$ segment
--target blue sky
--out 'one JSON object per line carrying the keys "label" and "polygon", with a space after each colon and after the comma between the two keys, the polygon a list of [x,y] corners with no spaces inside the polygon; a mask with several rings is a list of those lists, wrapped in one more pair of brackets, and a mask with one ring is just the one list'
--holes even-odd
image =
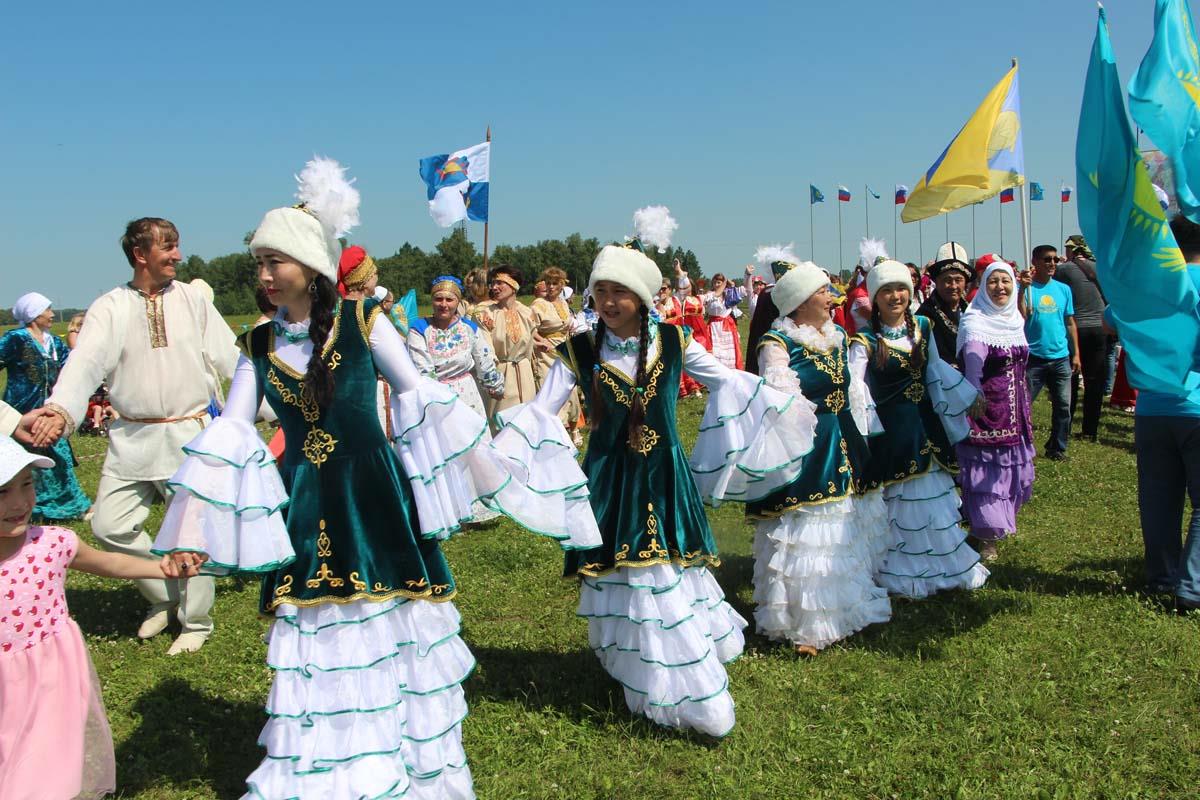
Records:
{"label": "blue sky", "polygon": [[[979,2],[663,2],[431,4],[400,3],[26,3],[7,10],[0,57],[5,83],[0,135],[8,156],[0,170],[1,306],[28,290],[44,291],[60,306],[83,306],[130,274],[116,241],[128,219],[145,215],[169,216],[181,227],[184,253],[209,258],[237,250],[268,208],[291,202],[296,171],[316,152],[347,164],[363,195],[362,224],[349,238],[381,256],[407,241],[429,248],[445,234],[428,217],[417,159],[476,143],[492,125],[491,242],[517,244],[579,232],[612,240],[630,232],[633,209],[651,203],[668,204],[680,225],[675,242],[696,251],[706,272],[738,270],[761,243],[794,240],[801,255],[809,254],[809,182],[825,191],[827,202],[816,207],[816,261],[831,267],[838,261],[836,183],[851,187],[855,200],[842,208],[846,263],[864,231],[863,184],[884,196],[870,205],[872,233],[892,239],[893,186],[915,183],[1016,55],[1019,59],[1027,174],[1047,187],[1047,202],[1033,204],[1033,242],[1058,239],[1058,181],[1074,184],[1073,149],[1082,85],[1097,16],[1090,0]],[[1152,36],[1153,2],[1127,0],[1109,5],[1110,27],[1123,79],[1133,74]],[[999,207],[994,200],[976,210],[976,250],[998,250]],[[1015,258],[1021,249],[1017,203],[1005,206],[1005,253]],[[917,261],[917,225],[900,226],[898,256]],[[945,223],[940,218],[924,223],[925,258],[945,238]],[[951,214],[950,235],[971,245],[970,210]],[[1074,201],[1067,208],[1066,232],[1076,231]],[[469,235],[482,246],[482,226],[472,223]]]}

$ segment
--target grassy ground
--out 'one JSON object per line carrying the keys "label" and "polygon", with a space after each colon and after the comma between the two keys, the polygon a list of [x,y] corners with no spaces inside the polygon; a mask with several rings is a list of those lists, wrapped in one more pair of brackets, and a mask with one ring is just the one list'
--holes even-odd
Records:
{"label": "grassy ground", "polygon": [[[556,546],[503,522],[459,537],[445,546],[461,590],[457,600],[479,668],[465,686],[472,711],[463,732],[480,798],[771,798],[775,797],[954,798],[1192,797],[1199,779],[1200,621],[1173,617],[1138,592],[1141,582],[1131,418],[1106,410],[1099,444],[1074,442],[1068,462],[1039,461],[1034,501],[1022,511],[1019,536],[1004,543],[987,587],[974,593],[951,593],[921,602],[894,602],[894,618],[807,661],[752,634],[744,657],[729,667],[739,724],[728,738],[716,744],[634,719],[586,645],[586,624],[574,616],[577,589],[557,576],[562,562]],[[255,743],[269,681],[254,583],[225,580],[218,585],[214,638],[194,656],[167,658],[168,635],[142,644],[134,636],[145,606],[133,587],[74,573],[69,580],[71,609],[85,632],[102,681],[117,748],[120,797],[144,800],[238,797],[262,753]],[[716,574],[735,608],[751,618],[751,529],[732,504],[709,514],[725,561]],[[95,491],[104,440],[76,438],[84,487]],[[694,438],[703,404],[691,399],[680,407],[685,440]],[[1035,407],[1039,438],[1045,435],[1049,407],[1043,397]]]}

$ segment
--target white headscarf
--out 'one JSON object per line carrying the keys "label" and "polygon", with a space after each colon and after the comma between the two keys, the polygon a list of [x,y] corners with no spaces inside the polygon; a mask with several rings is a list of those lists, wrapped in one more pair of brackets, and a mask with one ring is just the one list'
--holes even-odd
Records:
{"label": "white headscarf", "polygon": [[50,299],[37,292],[30,292],[20,297],[16,302],[12,310],[14,317],[19,325],[27,325],[51,307],[52,303]]}
{"label": "white headscarf", "polygon": [[[1001,261],[989,265],[981,277],[979,290],[965,312],[961,315],[956,343],[956,353],[960,353],[967,342],[976,341],[999,347],[1027,346],[1024,328],[1024,320],[1018,308],[1018,294],[1021,288],[1010,265]],[[991,275],[999,270],[1005,272],[1013,282],[1013,289],[1005,306],[997,306],[987,293],[987,283]]]}

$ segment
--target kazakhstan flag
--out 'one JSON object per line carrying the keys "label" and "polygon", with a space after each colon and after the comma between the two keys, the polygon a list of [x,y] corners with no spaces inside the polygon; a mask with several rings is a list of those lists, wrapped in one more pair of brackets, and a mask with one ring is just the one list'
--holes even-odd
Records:
{"label": "kazakhstan flag", "polygon": [[1193,370],[1200,333],[1200,317],[1197,313],[1198,296],[1141,158],[1125,112],[1124,98],[1107,30],[1105,14],[1102,8],[1087,74],[1079,123],[1076,156],[1080,226],[1095,255],[1098,275],[1123,344],[1128,353],[1127,368],[1132,386],[1172,395],[1187,395],[1200,386],[1200,375]]}
{"label": "kazakhstan flag", "polygon": [[1135,121],[1170,160],[1174,174],[1176,194],[1180,209],[1191,221],[1200,223],[1200,52],[1187,2],[1183,0],[1157,0],[1155,12],[1155,33],[1151,45],[1129,87],[1130,111]]}
{"label": "kazakhstan flag", "polygon": [[1017,66],[1014,61],[1012,68],[988,94],[972,116],[921,179],[910,195],[901,216],[903,222],[913,222],[983,201],[1010,187],[1022,185],[1025,181]]}

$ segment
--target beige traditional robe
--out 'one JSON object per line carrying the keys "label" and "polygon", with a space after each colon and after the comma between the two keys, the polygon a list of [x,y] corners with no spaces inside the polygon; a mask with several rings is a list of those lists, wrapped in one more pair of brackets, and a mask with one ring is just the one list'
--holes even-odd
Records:
{"label": "beige traditional robe", "polygon": [[[554,301],[538,298],[531,305],[531,310],[535,319],[537,333],[556,347],[566,340],[573,331],[573,319],[568,303],[560,298]],[[558,416],[568,430],[574,430],[579,420],[581,408],[578,390],[572,391],[562,408],[558,412]],[[546,352],[535,352],[535,374],[539,387],[542,383],[556,360],[554,349]]]}
{"label": "beige traditional robe", "polygon": [[514,299],[509,309],[500,309],[493,300],[479,304],[471,316],[482,328],[489,331],[497,368],[504,379],[505,392],[503,397],[498,399],[489,396],[484,398],[487,415],[496,431],[494,414],[530,400],[536,395],[536,384],[533,366],[534,352],[533,332],[536,326],[534,315],[530,308]]}

